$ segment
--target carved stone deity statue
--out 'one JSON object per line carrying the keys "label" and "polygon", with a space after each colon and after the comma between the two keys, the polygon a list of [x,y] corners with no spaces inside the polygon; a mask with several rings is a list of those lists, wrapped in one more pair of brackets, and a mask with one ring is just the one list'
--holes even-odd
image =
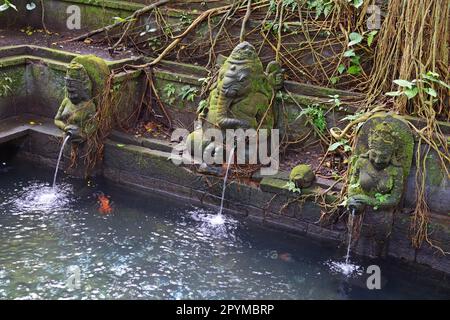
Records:
{"label": "carved stone deity statue", "polygon": [[197,128],[187,137],[187,144],[190,148],[192,155],[196,149],[201,155],[204,150],[217,148],[224,141],[216,141],[212,142],[205,138],[204,131],[210,128],[216,128],[221,130],[242,128],[247,129],[251,128],[272,129],[277,124],[278,113],[273,104],[274,96],[283,84],[283,71],[277,62],[270,62],[264,72],[263,66],[253,46],[247,42],[242,42],[234,48],[231,54],[225,61],[219,71],[217,83],[213,86],[206,104],[199,106]]}
{"label": "carved stone deity statue", "polygon": [[54,120],[55,125],[66,133],[71,135],[73,142],[80,142],[85,141],[87,136],[93,132],[94,126],[89,120],[96,114],[96,104],[103,87],[105,79],[109,73],[109,69],[104,60],[92,55],[87,56],[81,56],[72,60],[67,69],[65,80],[66,84],[66,95],[59,108]]}
{"label": "carved stone deity statue", "polygon": [[409,129],[404,122],[390,115],[386,116],[379,115],[370,119],[362,126],[360,130],[362,136],[357,139],[356,161],[351,170],[347,204],[350,209],[355,211],[356,214],[362,213],[367,206],[377,209],[384,209],[397,206],[401,200],[404,188],[405,179],[409,172],[411,164],[413,148],[414,144],[412,135]]}

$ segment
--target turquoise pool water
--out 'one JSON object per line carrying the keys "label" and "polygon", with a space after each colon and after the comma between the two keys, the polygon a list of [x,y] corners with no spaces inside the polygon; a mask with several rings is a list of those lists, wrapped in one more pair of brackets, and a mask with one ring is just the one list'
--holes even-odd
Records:
{"label": "turquoise pool water", "polygon": [[[361,271],[348,278],[330,268],[330,262],[342,262],[346,250],[327,246],[306,238],[290,236],[282,232],[264,228],[256,224],[226,215],[225,226],[211,226],[208,221],[216,211],[158,195],[148,196],[127,191],[100,181],[90,182],[67,178],[61,172],[56,190],[50,188],[53,172],[27,165],[2,164],[0,186],[0,298],[5,299],[382,299],[450,298],[450,291],[419,275],[418,271],[395,260],[380,261],[361,259],[352,259]],[[382,290],[367,290],[365,269],[372,264],[380,265],[382,275]],[[101,212],[98,197],[102,194],[109,199],[112,212]]]}

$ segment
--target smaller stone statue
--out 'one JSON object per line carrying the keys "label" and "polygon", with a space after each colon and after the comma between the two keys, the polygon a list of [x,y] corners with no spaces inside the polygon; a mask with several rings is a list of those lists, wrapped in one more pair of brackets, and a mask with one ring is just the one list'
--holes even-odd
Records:
{"label": "smaller stone statue", "polygon": [[[383,209],[397,206],[401,199],[404,188],[405,179],[408,174],[411,163],[413,146],[414,144],[412,135],[407,126],[401,121],[391,116],[384,118],[379,116],[369,120],[362,126],[361,130],[370,129],[369,133],[362,133],[363,137],[357,141],[357,150],[356,155],[357,159],[351,171],[347,206],[357,214],[362,213],[367,206]],[[359,154],[358,151],[366,151]]]}
{"label": "smaller stone statue", "polygon": [[66,82],[66,96],[60,106],[54,120],[55,125],[67,134],[71,135],[72,142],[81,142],[85,141],[87,136],[92,133],[94,129],[93,124],[88,121],[96,114],[96,103],[103,88],[105,79],[109,73],[109,69],[104,60],[92,55],[78,57],[72,60],[67,69],[65,80]]}
{"label": "smaller stone statue", "polygon": [[313,183],[315,179],[315,175],[312,169],[309,165],[305,164],[301,164],[296,166],[291,170],[290,175],[290,181],[294,182],[297,188],[306,188],[310,187]]}

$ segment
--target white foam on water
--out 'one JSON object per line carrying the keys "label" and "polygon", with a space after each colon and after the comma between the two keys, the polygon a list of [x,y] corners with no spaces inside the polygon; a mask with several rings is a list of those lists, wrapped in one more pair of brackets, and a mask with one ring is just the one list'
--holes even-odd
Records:
{"label": "white foam on water", "polygon": [[337,274],[342,274],[349,277],[352,276],[359,276],[363,274],[363,269],[361,266],[354,264],[350,262],[342,262],[330,260],[324,263],[326,264],[324,265],[328,266],[331,272]]}
{"label": "white foam on water", "polygon": [[32,183],[19,192],[19,196],[11,201],[20,212],[41,211],[48,212],[57,211],[63,209],[70,201],[71,188],[68,185],[62,184],[56,187],[52,187],[47,184],[41,183]]}

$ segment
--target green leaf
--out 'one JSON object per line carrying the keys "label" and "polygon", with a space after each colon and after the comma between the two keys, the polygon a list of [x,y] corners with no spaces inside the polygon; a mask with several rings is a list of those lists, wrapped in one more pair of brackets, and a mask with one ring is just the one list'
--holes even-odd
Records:
{"label": "green leaf", "polygon": [[449,85],[444,82],[440,80],[437,82],[444,87],[450,90],[450,85]]}
{"label": "green leaf", "polygon": [[349,0],[352,1],[352,5],[356,8],[358,9],[364,2],[364,0]]}
{"label": "green leaf", "polygon": [[417,87],[414,87],[410,89],[407,89],[404,91],[405,95],[409,98],[407,99],[411,99],[413,98],[417,95],[418,91],[419,91]]}
{"label": "green leaf", "polygon": [[351,65],[347,71],[348,74],[355,75],[359,75],[361,72],[361,67],[357,65],[352,65],[352,67]]}
{"label": "green leaf", "polygon": [[8,0],[4,0],[4,2],[7,6],[12,8],[16,11],[18,11],[16,6],[9,1]]}
{"label": "green leaf", "polygon": [[18,11],[16,6],[7,0],[4,0],[4,4],[0,6],[0,12],[7,10],[8,8],[12,8],[16,11]]}
{"label": "green leaf", "polygon": [[356,55],[350,59],[352,64],[356,65],[359,64],[360,64],[360,56],[358,55]]}
{"label": "green leaf", "polygon": [[376,30],[372,31],[368,34],[367,41],[368,46],[370,47],[373,41],[375,36],[378,32],[379,31]]}
{"label": "green leaf", "polygon": [[337,69],[338,73],[341,74],[345,71],[346,67],[344,66],[346,65],[340,64]]}
{"label": "green leaf", "polygon": [[351,40],[348,44],[348,46],[352,46],[359,43],[363,40],[363,36],[356,32],[352,32],[351,34],[350,32],[349,39]]}
{"label": "green leaf", "polygon": [[429,95],[433,97],[437,97],[437,92],[432,88],[424,88],[424,91]]}
{"label": "green leaf", "polygon": [[342,141],[338,141],[334,143],[329,146],[328,151],[335,151],[336,149],[344,144]]}
{"label": "green leaf", "polygon": [[406,87],[410,89],[412,88],[413,84],[412,82],[406,80],[398,79],[396,80],[393,81],[393,82],[401,87]]}
{"label": "green leaf", "polygon": [[340,77],[332,77],[331,76],[330,81],[332,84],[336,84],[338,82],[339,78]]}
{"label": "green leaf", "polygon": [[123,18],[116,16],[117,17],[113,17],[113,21],[116,23],[122,23],[126,21],[126,20],[127,19]]}
{"label": "green leaf", "polygon": [[123,144],[116,144],[117,147],[122,148],[126,146]]}
{"label": "green leaf", "polygon": [[403,93],[400,91],[391,91],[393,92],[389,92],[385,93],[385,95],[390,96],[395,96],[393,97],[398,96],[399,96]]}
{"label": "green leaf", "polygon": [[352,49],[345,51],[343,55],[345,57],[351,57],[355,56],[355,53],[353,49]]}

